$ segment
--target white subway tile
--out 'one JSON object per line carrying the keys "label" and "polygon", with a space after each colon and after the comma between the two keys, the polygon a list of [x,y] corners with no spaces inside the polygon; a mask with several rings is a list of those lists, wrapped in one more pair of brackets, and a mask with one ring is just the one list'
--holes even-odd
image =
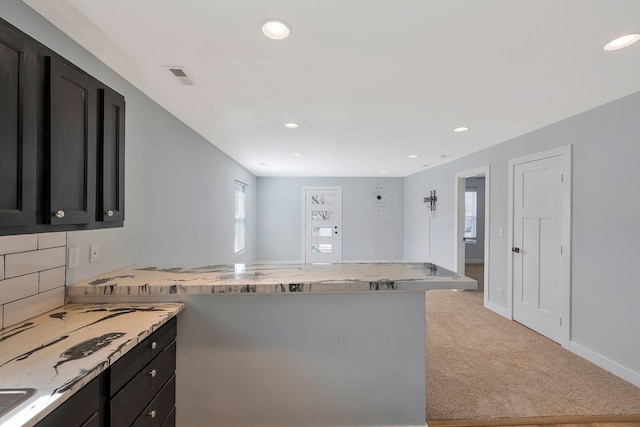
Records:
{"label": "white subway tile", "polygon": [[4,275],[4,255],[0,255],[0,280],[2,280],[5,278]]}
{"label": "white subway tile", "polygon": [[60,287],[65,285],[65,267],[59,267],[59,268],[43,271],[39,273],[39,292],[44,292],[55,288]]}
{"label": "white subway tile", "polygon": [[0,255],[4,254],[8,254],[28,251],[37,249],[37,234],[32,234],[28,235],[0,236]]}
{"label": "white subway tile", "polygon": [[65,288],[62,287],[19,300],[5,305],[4,308],[4,327],[8,327],[23,321],[64,305],[65,292]]}
{"label": "white subway tile", "polygon": [[38,249],[44,249],[63,246],[66,246],[67,234],[66,232],[55,232],[53,233],[48,233],[38,234]]}
{"label": "white subway tile", "polygon": [[4,304],[34,295],[38,293],[38,273],[26,275],[0,281],[0,304]]}
{"label": "white subway tile", "polygon": [[58,248],[46,249],[42,250],[22,253],[5,255],[5,277],[9,278],[36,272],[64,266],[66,265],[66,247],[60,247]]}

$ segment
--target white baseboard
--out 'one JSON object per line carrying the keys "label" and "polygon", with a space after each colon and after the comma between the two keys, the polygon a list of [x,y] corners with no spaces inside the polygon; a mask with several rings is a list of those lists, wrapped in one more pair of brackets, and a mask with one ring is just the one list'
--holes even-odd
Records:
{"label": "white baseboard", "polygon": [[639,387],[640,387],[640,373],[636,372],[609,359],[573,341],[570,341],[568,347],[570,351],[602,368],[627,381]]}
{"label": "white baseboard", "polygon": [[507,309],[496,304],[490,301],[485,303],[485,308],[486,308],[510,320],[512,320],[511,315]]}

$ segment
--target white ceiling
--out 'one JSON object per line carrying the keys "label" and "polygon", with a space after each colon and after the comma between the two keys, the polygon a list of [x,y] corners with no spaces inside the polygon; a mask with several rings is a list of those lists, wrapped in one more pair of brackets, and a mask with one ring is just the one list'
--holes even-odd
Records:
{"label": "white ceiling", "polygon": [[[605,53],[601,46],[617,36],[640,30],[640,0],[157,0],[24,0],[25,2],[174,115],[257,176],[406,176],[507,140],[640,90],[640,43],[620,51]],[[291,37],[282,41],[269,40],[260,34],[260,23],[267,18],[279,18],[292,25]],[[184,66],[196,86],[183,86],[163,66]],[[292,121],[300,124],[299,129],[286,129],[282,124]],[[458,125],[472,128],[467,133],[453,133]]]}

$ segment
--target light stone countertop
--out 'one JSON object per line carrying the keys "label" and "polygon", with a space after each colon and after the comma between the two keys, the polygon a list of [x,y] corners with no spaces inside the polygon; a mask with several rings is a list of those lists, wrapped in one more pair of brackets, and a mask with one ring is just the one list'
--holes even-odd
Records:
{"label": "light stone countertop", "polygon": [[32,426],[43,418],[145,338],[183,310],[185,304],[179,303],[145,304],[139,303],[119,303],[115,304],[69,304],[13,326],[0,330],[0,388],[35,388],[36,393],[0,418],[0,426]]}
{"label": "light stone countertop", "polygon": [[421,292],[433,289],[477,289],[477,282],[430,263],[346,263],[342,264],[237,264],[166,268],[156,267],[133,267],[112,272],[99,277],[67,286],[67,295],[70,299],[88,297],[118,297],[227,294],[322,293],[355,292]]}

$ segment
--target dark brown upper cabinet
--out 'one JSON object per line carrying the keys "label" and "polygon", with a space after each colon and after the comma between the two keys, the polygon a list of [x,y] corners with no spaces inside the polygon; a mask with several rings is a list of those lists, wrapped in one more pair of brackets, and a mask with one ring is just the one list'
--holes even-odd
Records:
{"label": "dark brown upper cabinet", "polygon": [[49,64],[49,155],[49,184],[48,223],[53,224],[87,224],[95,221],[96,195],[96,167],[98,84],[96,80],[68,65],[56,57],[49,57]]}
{"label": "dark brown upper cabinet", "polygon": [[0,235],[121,227],[124,220],[124,193],[125,101],[123,97],[47,47],[0,18]]}
{"label": "dark brown upper cabinet", "polygon": [[35,173],[36,157],[35,150],[36,144],[37,46],[33,41],[7,27],[0,26],[0,227],[26,226],[35,224]]}
{"label": "dark brown upper cabinet", "polygon": [[111,90],[102,88],[100,92],[100,103],[98,141],[98,159],[97,184],[98,188],[96,220],[104,222],[118,222],[124,220],[124,177],[125,106],[125,101],[123,96]]}

